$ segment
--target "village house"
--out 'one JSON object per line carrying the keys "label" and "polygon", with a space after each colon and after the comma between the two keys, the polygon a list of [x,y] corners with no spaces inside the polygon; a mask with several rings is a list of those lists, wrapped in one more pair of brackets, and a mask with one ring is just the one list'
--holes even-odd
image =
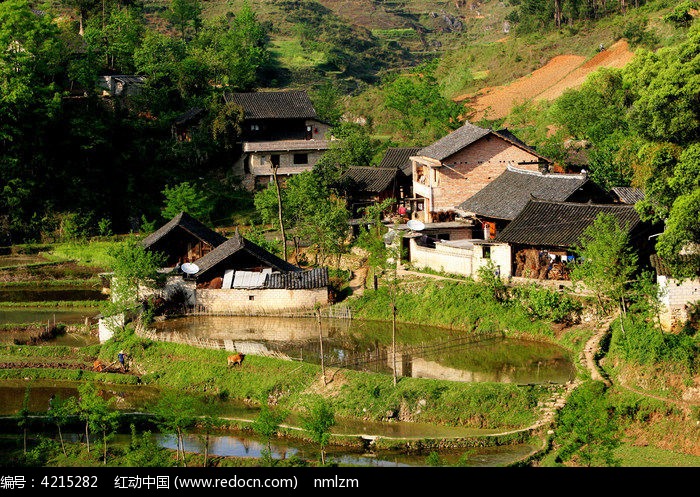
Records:
{"label": "village house", "polygon": [[455,208],[460,216],[476,220],[483,230],[483,239],[493,240],[522,210],[531,198],[563,202],[580,202],[608,203],[612,200],[605,191],[591,180],[585,172],[577,174],[551,173],[544,168],[540,171],[524,170],[507,164],[506,170],[483,188]]}
{"label": "village house", "polygon": [[453,220],[457,214],[456,207],[484,188],[506,170],[508,165],[526,170],[536,171],[552,162],[519,140],[507,130],[495,131],[467,123],[463,126],[411,156],[413,185],[412,189],[415,200],[415,208],[412,213],[412,217],[426,223]]}
{"label": "village house", "polygon": [[166,258],[165,267],[172,268],[181,264],[194,261],[202,257],[227,240],[225,236],[215,231],[185,212],[181,212],[141,241],[142,245],[148,250],[165,254]]}
{"label": "village house", "polygon": [[634,187],[613,187],[610,192],[613,202],[629,204],[633,205],[640,201],[644,199],[644,192],[642,189]]}
{"label": "village house", "polygon": [[619,226],[629,234],[630,243],[637,251],[641,262],[647,261],[651,253],[651,244],[649,238],[652,226],[641,221],[633,205],[623,204],[600,204],[548,201],[536,199],[530,199],[518,215],[496,237],[494,241],[509,244],[511,248],[512,260],[511,274],[516,277],[521,277],[545,280],[570,280],[568,264],[576,259],[575,249],[586,229],[593,224],[599,214],[605,213],[613,215]]}
{"label": "village house", "polygon": [[225,101],[234,103],[242,108],[244,113],[240,140],[241,154],[234,166],[234,174],[242,177],[244,186],[249,190],[265,186],[273,180],[273,168],[276,168],[279,179],[283,182],[288,176],[311,170],[325,152],[329,149],[331,140],[328,124],[320,120],[306,91],[266,91],[262,92],[228,93],[224,95]]}
{"label": "village house", "polygon": [[98,87],[102,89],[102,95],[111,97],[126,96],[130,96],[138,94],[146,80],[145,76],[139,75],[125,75],[105,75],[98,77]]}
{"label": "village house", "polygon": [[351,166],[343,174],[339,181],[339,185],[346,199],[347,205],[353,219],[361,218],[365,207],[379,203],[389,198],[394,199],[399,204],[403,197],[401,181],[404,174],[400,169],[389,167],[359,166]]}
{"label": "village house", "polygon": [[184,142],[185,141],[191,141],[194,130],[197,129],[206,113],[206,110],[200,107],[192,107],[175,118],[171,126],[172,135],[176,141]]}
{"label": "village house", "polygon": [[235,234],[215,249],[193,262],[194,273],[171,273],[162,295],[166,298],[180,291],[195,313],[218,314],[222,315],[231,314],[263,315],[312,309],[317,305],[326,305],[330,303],[329,294],[330,285],[327,267],[322,267],[305,270],[283,260],[244,237],[236,230]]}
{"label": "village house", "polygon": [[141,241],[147,250],[165,253],[167,260],[161,271],[165,276],[165,283],[157,289],[141,289],[141,296],[154,295],[169,300],[178,299],[194,312],[214,314],[271,314],[302,309],[311,309],[318,305],[330,304],[330,282],[327,268],[323,267],[306,270],[287,262],[240,235],[237,229],[231,238],[227,238],[208,227],[185,212],[182,212]]}

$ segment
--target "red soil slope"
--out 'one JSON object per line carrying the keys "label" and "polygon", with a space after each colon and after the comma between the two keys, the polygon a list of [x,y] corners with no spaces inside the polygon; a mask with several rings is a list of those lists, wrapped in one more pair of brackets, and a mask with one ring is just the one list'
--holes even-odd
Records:
{"label": "red soil slope", "polygon": [[474,95],[458,97],[456,101],[463,101],[475,111],[468,116],[469,121],[476,121],[483,118],[495,119],[507,116],[514,106],[533,100],[554,100],[567,89],[577,87],[582,84],[590,73],[601,67],[622,67],[630,61],[634,54],[630,51],[626,40],[620,40],[605,50],[597,54],[587,61],[584,56],[570,55],[562,55],[554,57],[546,65],[530,74],[504,86],[484,88]]}

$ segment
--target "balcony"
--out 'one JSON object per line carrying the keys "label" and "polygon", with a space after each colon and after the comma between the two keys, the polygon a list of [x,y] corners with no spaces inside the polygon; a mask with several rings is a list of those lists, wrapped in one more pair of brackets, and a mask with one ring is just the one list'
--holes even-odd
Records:
{"label": "balcony", "polygon": [[431,192],[431,188],[424,184],[414,181],[413,184],[413,194],[416,196],[420,196],[426,198],[432,198]]}

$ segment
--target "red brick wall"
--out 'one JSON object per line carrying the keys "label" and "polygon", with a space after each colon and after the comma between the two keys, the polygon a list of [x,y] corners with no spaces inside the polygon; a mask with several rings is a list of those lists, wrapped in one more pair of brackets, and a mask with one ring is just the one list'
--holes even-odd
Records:
{"label": "red brick wall", "polygon": [[452,210],[484,187],[506,170],[509,160],[514,167],[534,171],[538,170],[538,164],[518,164],[523,161],[537,161],[538,157],[500,138],[491,135],[487,135],[470,146],[442,161],[466,176],[466,178],[444,166],[439,168],[439,184],[434,190],[434,204],[431,211]]}

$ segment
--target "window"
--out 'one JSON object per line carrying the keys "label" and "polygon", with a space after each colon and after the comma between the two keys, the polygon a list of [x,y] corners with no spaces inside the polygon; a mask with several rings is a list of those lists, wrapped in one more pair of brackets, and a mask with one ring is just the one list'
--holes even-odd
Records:
{"label": "window", "polygon": [[298,165],[303,165],[308,164],[308,154],[306,153],[295,153],[293,157],[293,164]]}
{"label": "window", "polygon": [[483,251],[483,258],[486,259],[490,259],[491,257],[491,246],[484,246],[482,247]]}
{"label": "window", "polygon": [[255,297],[253,296],[255,295],[249,295],[248,297],[249,301],[253,301]]}
{"label": "window", "polygon": [[260,129],[259,125],[257,124],[251,124],[250,127],[251,131],[259,131]]}
{"label": "window", "polygon": [[270,160],[273,167],[279,167],[280,163],[280,155],[278,154],[273,154],[270,156]]}

